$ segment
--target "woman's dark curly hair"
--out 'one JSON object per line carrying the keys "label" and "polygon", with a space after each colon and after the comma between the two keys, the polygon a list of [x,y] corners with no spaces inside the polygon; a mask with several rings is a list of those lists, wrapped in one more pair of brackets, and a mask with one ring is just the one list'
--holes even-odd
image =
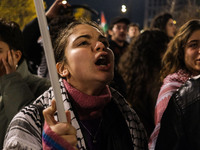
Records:
{"label": "woman's dark curly hair", "polygon": [[185,23],[178,31],[176,35],[173,39],[174,40],[170,41],[169,46],[166,52],[163,57],[162,62],[163,66],[161,72],[161,81],[169,74],[171,74],[179,70],[180,69],[184,69],[188,71],[189,71],[186,67],[184,60],[184,48],[189,38],[192,34],[195,31],[200,29],[200,20],[198,19],[194,19],[196,20],[191,20]]}
{"label": "woman's dark curly hair", "polygon": [[129,46],[128,50],[122,56],[120,60],[119,67],[120,72],[126,83],[127,87],[127,99],[128,101],[137,113],[144,125],[146,130],[149,137],[154,128],[154,110],[156,101],[161,84],[160,80],[161,60],[163,54],[167,48],[167,43],[168,45],[169,40],[166,34],[158,29],[152,30],[146,30],[133,40]]}
{"label": "woman's dark curly hair", "polygon": [[[120,63],[119,65],[120,71],[127,85],[128,93],[130,99],[132,100],[134,95],[143,95],[146,85],[148,85],[150,80],[154,80],[154,73],[157,77],[161,68],[161,60],[162,56],[167,48],[167,45],[169,41],[168,38],[165,33],[159,30],[153,29],[155,30],[147,30],[145,31],[130,44],[128,49],[125,54],[121,57]],[[156,78],[157,81],[160,78]]]}
{"label": "woman's dark curly hair", "polygon": [[168,23],[169,19],[173,19],[172,15],[169,13],[162,13],[158,15],[153,19],[153,21],[151,23],[151,30],[153,28],[157,28],[166,33],[166,29],[167,21]]}
{"label": "woman's dark curly hair", "polygon": [[168,38],[165,33],[159,30],[153,29],[155,30],[147,30],[142,33],[134,40],[130,44],[128,49],[122,57],[121,57],[119,65],[119,69],[127,85],[127,91],[128,99],[131,104],[135,101],[139,100],[146,95],[148,95],[149,91],[153,90],[153,86],[159,79],[159,74],[161,67],[161,60],[162,56],[166,49],[169,41]]}

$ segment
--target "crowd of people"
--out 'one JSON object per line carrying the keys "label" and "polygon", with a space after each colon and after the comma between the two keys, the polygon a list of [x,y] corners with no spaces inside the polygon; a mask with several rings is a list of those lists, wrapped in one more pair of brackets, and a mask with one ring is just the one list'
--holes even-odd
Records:
{"label": "crowd of people", "polygon": [[[43,42],[40,32],[37,18],[28,23],[22,31],[17,23],[0,18],[0,132],[0,149],[38,149],[97,150],[142,150],[199,149],[200,145],[198,140],[200,124],[199,114],[200,90],[200,19],[189,20],[178,29],[175,24],[173,16],[169,13],[163,13],[156,16],[152,21],[150,27],[142,32],[139,25],[124,17],[117,17],[112,19],[109,25],[107,36],[96,22],[83,19],[76,20],[70,10],[70,4],[62,4],[62,0],[56,0],[46,13],[51,38],[56,62],[56,67],[59,78],[60,89],[67,122],[60,122],[57,112],[53,89],[50,82],[48,69],[43,47]],[[64,9],[68,10],[64,15],[59,12]]]}

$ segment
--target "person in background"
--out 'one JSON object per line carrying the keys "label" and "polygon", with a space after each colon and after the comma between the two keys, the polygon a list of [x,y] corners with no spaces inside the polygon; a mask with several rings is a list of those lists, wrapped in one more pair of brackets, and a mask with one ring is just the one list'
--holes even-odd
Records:
{"label": "person in background", "polygon": [[[67,27],[68,24],[74,21],[74,17],[73,17],[68,14],[64,14],[66,15],[60,15],[51,19],[51,21],[49,23],[49,30],[52,43],[53,44],[54,44],[57,37],[59,33],[59,31],[66,27]],[[37,71],[37,75],[41,77],[49,78],[49,72],[48,70],[45,54],[43,50],[42,55],[41,62],[38,67]],[[42,49],[43,47],[43,41],[41,37],[39,41],[38,41],[41,45]]]}
{"label": "person in background", "polygon": [[[40,76],[44,77],[48,77],[48,71],[45,64],[46,62],[43,48],[41,36],[37,18],[35,18],[24,27],[23,32],[25,47],[24,54],[27,60],[28,66],[29,69],[31,73],[40,75]],[[70,9],[67,8],[70,7],[69,3],[65,4],[62,3],[62,0],[55,0],[55,1],[45,14],[46,16],[49,27],[49,29],[52,41],[52,45],[54,43],[53,41],[55,38],[55,22],[58,23],[63,23],[58,26],[61,28],[56,28],[57,32],[59,32],[59,30],[63,28],[64,23],[62,22],[66,21],[66,25],[70,23],[71,22],[73,17],[72,17]],[[65,10],[65,14],[61,13]]]}
{"label": "person in background", "polygon": [[130,23],[128,27],[127,42],[129,43],[136,37],[140,34],[140,31],[139,24],[135,23]]}
{"label": "person in background", "polygon": [[77,149],[114,150],[120,150],[124,149],[128,150],[137,149],[147,149],[146,137],[146,133],[143,126],[134,110],[132,110],[121,95],[115,90],[108,86],[114,75],[114,57],[107,40],[98,24],[88,21],[77,20],[79,21],[72,22],[68,27],[63,30],[58,38],[54,48],[55,54],[57,72],[60,74],[60,82],[64,108],[70,112],[72,120],[68,115],[68,123],[57,122],[58,118],[56,113],[55,104],[52,100],[54,96],[52,88],[47,91],[36,100],[34,104],[43,108],[47,108],[44,112],[45,124],[42,130],[42,120],[38,108],[32,105],[26,107],[15,116],[11,123],[4,142],[4,149],[15,147],[15,148],[42,149],[42,143],[43,145],[43,149],[55,149],[59,148],[68,149]]}
{"label": "person in background", "polygon": [[[187,149],[196,150],[200,149],[200,145],[199,141],[200,135],[200,115],[200,75],[199,75],[190,79],[185,83],[173,94],[165,111],[161,120],[161,126],[160,130],[156,144],[156,150],[167,150],[171,149],[176,150],[185,150]],[[200,44],[199,46],[199,50],[200,48]]]}
{"label": "person in background", "polygon": [[143,124],[147,132],[148,138],[149,138],[155,126],[154,123],[154,113],[155,105],[158,94],[161,84],[160,80],[161,60],[163,55],[167,48],[167,45],[169,41],[165,33],[157,29],[152,30],[147,30],[142,33],[131,42],[126,52],[122,56],[119,63],[119,69],[125,82],[127,86],[127,99],[133,109],[135,110]]}
{"label": "person in background", "polygon": [[166,33],[170,40],[176,35],[176,26],[174,22],[173,16],[169,13],[162,13],[158,15],[153,19],[153,21],[151,23],[150,28],[157,28]]}
{"label": "person in background", "polygon": [[127,29],[130,22],[130,20],[126,18],[122,17],[115,17],[111,22],[109,26],[109,28],[108,32],[110,36],[109,42],[110,46],[109,46],[112,51],[113,51],[115,59],[114,78],[112,82],[111,81],[110,86],[116,89],[125,97],[126,97],[126,85],[123,79],[118,70],[118,66],[119,60],[123,53],[127,50],[128,44],[127,40],[126,42],[127,33]]}
{"label": "person in background", "polygon": [[21,31],[19,25],[14,22],[10,21],[10,22],[5,20],[1,18],[0,21],[0,123],[0,150],[3,146],[3,142],[7,127],[14,116],[22,107],[29,104],[50,87],[50,81],[46,79],[40,78],[30,73],[28,70],[27,64],[23,54],[24,47],[23,42],[23,36]]}
{"label": "person in background", "polygon": [[169,46],[166,52],[163,57],[162,61],[163,65],[161,72],[161,81],[163,81],[163,85],[161,87],[156,104],[155,109],[155,128],[152,134],[151,135],[149,143],[149,149],[154,149],[159,132],[160,128],[160,122],[163,114],[173,93],[184,83],[191,77],[195,76],[199,74],[200,74],[200,52],[199,48],[200,34],[200,20],[190,20],[181,27],[176,35],[173,40],[170,41]]}
{"label": "person in background", "polygon": [[115,17],[111,22],[109,26],[109,31],[108,29],[109,34],[111,37],[109,41],[110,46],[109,46],[113,52],[115,57],[115,64],[118,65],[119,60],[122,54],[126,51],[128,44],[126,41],[127,32],[128,26],[130,22],[131,21],[126,18],[122,17]]}

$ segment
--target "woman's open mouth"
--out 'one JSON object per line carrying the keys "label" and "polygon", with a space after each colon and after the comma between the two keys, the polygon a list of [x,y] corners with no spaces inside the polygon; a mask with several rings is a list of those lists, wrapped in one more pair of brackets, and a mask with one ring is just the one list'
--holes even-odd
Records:
{"label": "woman's open mouth", "polygon": [[108,55],[109,54],[100,54],[97,58],[97,59],[95,63],[96,66],[98,66],[98,69],[105,71],[109,70],[111,66],[110,59]]}
{"label": "woman's open mouth", "polygon": [[98,59],[95,64],[99,66],[101,65],[104,66],[108,64],[108,60],[106,56],[104,55],[105,56],[101,55]]}

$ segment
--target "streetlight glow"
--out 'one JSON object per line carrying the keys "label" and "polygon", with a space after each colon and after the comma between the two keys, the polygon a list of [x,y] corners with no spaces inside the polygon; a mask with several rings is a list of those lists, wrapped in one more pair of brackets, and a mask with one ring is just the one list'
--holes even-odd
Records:
{"label": "streetlight glow", "polygon": [[121,10],[124,14],[127,10],[126,5],[122,5]]}
{"label": "streetlight glow", "polygon": [[64,4],[67,4],[67,0],[63,0],[62,3],[62,4],[66,5]]}

